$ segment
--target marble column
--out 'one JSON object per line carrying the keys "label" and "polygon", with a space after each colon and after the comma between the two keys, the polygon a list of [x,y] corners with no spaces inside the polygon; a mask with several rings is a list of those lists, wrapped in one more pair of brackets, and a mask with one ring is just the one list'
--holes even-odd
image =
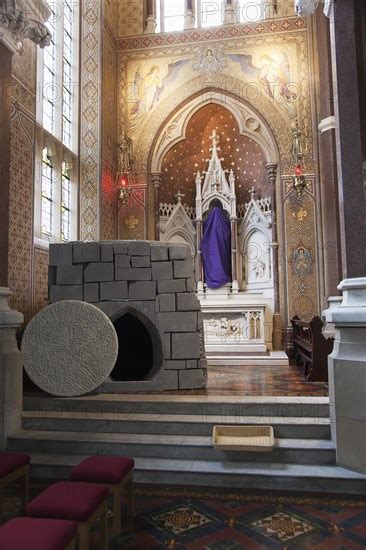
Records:
{"label": "marble column", "polygon": [[8,435],[21,428],[22,406],[22,396],[23,364],[21,352],[18,350],[16,338],[16,330],[23,322],[23,315],[16,311],[10,310],[8,303],[8,298],[12,294],[8,288],[4,287],[0,287],[0,451],[5,450]]}
{"label": "marble column", "polygon": [[235,24],[236,22],[236,13],[235,4],[234,0],[226,0],[225,5],[224,20],[224,24],[226,25]]}
{"label": "marble column", "polygon": [[342,250],[342,272],[344,278],[363,277],[366,273],[366,247],[362,241],[366,232],[365,200],[363,176],[363,163],[361,122],[362,104],[365,100],[365,85],[363,75],[363,68],[359,66],[361,53],[358,45],[366,39],[362,34],[361,19],[365,17],[364,0],[347,0],[334,3],[330,20],[330,27],[334,91],[334,106],[336,125],[336,141],[338,176],[340,235]]}
{"label": "marble column", "polygon": [[366,41],[365,6],[363,0],[349,0],[342,2],[327,0],[325,9],[330,18],[333,72],[339,200],[342,253],[342,269],[346,277],[337,288],[343,293],[342,304],[324,311],[326,322],[335,325],[335,341],[333,351],[328,360],[331,421],[332,438],[336,446],[337,464],[366,474],[366,415],[365,408],[366,374],[366,248],[364,243],[365,229],[365,201],[362,178],[363,174],[363,148],[365,138],[361,131],[364,130],[363,105],[366,89],[363,77],[362,56],[359,45]]}
{"label": "marble column", "polygon": [[324,268],[323,283],[322,307],[325,308],[327,299],[337,294],[337,287],[342,277],[340,246],[340,235],[339,212],[336,149],[336,142],[331,58],[329,21],[321,10],[317,10],[313,17],[313,33],[315,45],[315,49],[318,53],[315,69],[316,87],[316,105],[318,124],[318,139],[319,173],[320,181],[319,188],[321,213],[322,247],[320,254]]}
{"label": "marble column", "polygon": [[193,29],[195,26],[195,12],[194,7],[193,0],[185,0],[185,8],[184,25],[184,29]]}
{"label": "marble column", "polygon": [[154,227],[155,231],[154,232],[154,237],[156,241],[160,240],[159,220],[160,214],[160,205],[159,192],[162,176],[162,172],[152,173],[152,182],[154,190]]}
{"label": "marble column", "polygon": [[8,281],[8,265],[9,211],[9,193],[10,171],[10,123],[11,99],[12,52],[0,42],[0,57],[1,61],[0,66],[0,157],[1,161],[0,174],[0,217],[1,221],[0,226],[0,286],[6,286]]}
{"label": "marble column", "polygon": [[156,32],[157,21],[156,18],[156,11],[155,0],[145,0],[145,11],[146,15],[145,22],[145,26],[144,33],[147,34],[152,34]]}
{"label": "marble column", "polygon": [[280,311],[279,280],[278,241],[277,212],[276,185],[278,165],[276,164],[269,164],[266,166],[268,178],[270,183],[271,197],[272,227],[272,257],[273,267],[272,271],[273,275],[274,297],[273,331],[272,340],[273,350],[282,350],[282,319]]}

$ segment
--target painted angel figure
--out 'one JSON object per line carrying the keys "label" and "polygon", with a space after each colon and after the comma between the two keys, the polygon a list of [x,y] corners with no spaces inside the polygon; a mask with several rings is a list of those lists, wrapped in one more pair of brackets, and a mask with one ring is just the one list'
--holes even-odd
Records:
{"label": "painted angel figure", "polygon": [[181,68],[188,63],[191,59],[184,59],[168,64],[167,67],[167,73],[163,78],[162,73],[162,69],[157,65],[153,65],[144,77],[140,72],[140,67],[138,67],[135,73],[133,87],[135,94],[136,101],[131,111],[132,117],[137,117],[141,114],[148,114],[160,99],[164,91],[170,83],[174,82],[178,75]]}
{"label": "painted angel figure", "polygon": [[290,66],[287,54],[283,52],[282,61],[278,62],[267,54],[260,57],[260,64],[256,66],[253,62],[254,55],[250,54],[229,54],[228,56],[231,60],[240,64],[242,71],[246,74],[257,78],[264,89],[273,100],[274,98],[274,88],[278,85],[280,96],[288,102],[297,99],[297,94],[290,89]]}

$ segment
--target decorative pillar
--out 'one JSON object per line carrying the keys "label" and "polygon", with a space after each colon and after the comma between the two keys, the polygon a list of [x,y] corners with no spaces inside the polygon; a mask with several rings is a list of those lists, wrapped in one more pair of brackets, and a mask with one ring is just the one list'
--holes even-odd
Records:
{"label": "decorative pillar", "polygon": [[342,266],[343,278],[362,277],[366,276],[366,247],[359,241],[366,233],[365,202],[363,172],[362,131],[366,132],[366,128],[361,128],[363,103],[366,91],[361,60],[362,43],[365,39],[365,32],[362,28],[362,20],[366,19],[364,0],[349,0],[345,2],[339,1],[328,7],[331,12],[330,27],[334,90],[334,111],[336,123],[336,143],[338,178],[340,233],[340,237],[342,252]]}
{"label": "decorative pillar", "polygon": [[154,237],[156,241],[160,240],[159,220],[160,216],[160,207],[159,190],[161,182],[162,176],[162,172],[152,173],[152,182],[154,190],[154,229],[155,229],[154,233]]}
{"label": "decorative pillar", "polygon": [[193,4],[193,0],[186,0],[185,3],[185,8],[184,25],[184,29],[191,29],[195,27],[195,13]]}
{"label": "decorative pillar", "polygon": [[204,278],[202,257],[201,248],[201,244],[203,233],[203,223],[202,200],[202,176],[199,170],[196,175],[195,184],[196,182],[196,275],[197,291],[198,295],[203,296],[204,290]]}
{"label": "decorative pillar", "polygon": [[272,341],[274,350],[282,350],[282,320],[280,310],[279,281],[278,241],[277,214],[276,184],[278,164],[266,164],[267,174],[270,182],[271,198],[272,226],[272,243],[271,243],[273,254],[273,270],[274,302],[273,329],[273,334]]}
{"label": "decorative pillar", "polygon": [[156,32],[156,28],[157,24],[156,18],[155,1],[153,0],[145,0],[146,12],[145,26],[144,33],[147,34],[152,34]]}
{"label": "decorative pillar", "polygon": [[263,4],[262,8],[264,11],[264,19],[269,20],[267,19],[272,19],[275,17],[277,10],[277,0],[265,0],[264,4]]}
{"label": "decorative pillar", "polygon": [[0,286],[6,286],[8,282],[8,260],[9,238],[9,193],[10,171],[10,126],[12,67],[12,52],[2,44],[0,44],[0,56],[1,60],[0,69],[0,156],[1,160],[0,179],[0,194],[1,198],[0,205],[0,217],[1,221],[0,228]]}
{"label": "decorative pillar", "polygon": [[332,307],[324,312],[327,323],[332,323],[335,327],[335,339],[333,351],[328,360],[330,409],[332,438],[337,450],[337,463],[341,466],[366,473],[366,414],[364,405],[366,390],[366,277],[342,280],[338,288],[343,294],[343,301],[338,307]]}
{"label": "decorative pillar", "polygon": [[224,24],[227,25],[234,24],[236,23],[236,19],[235,6],[233,0],[226,0],[225,5],[224,20]]}
{"label": "decorative pillar", "polygon": [[4,451],[6,448],[7,437],[15,431],[21,428],[22,406],[22,398],[23,366],[22,355],[18,348],[16,338],[16,330],[23,322],[23,314],[9,309],[8,300],[12,293],[7,287],[0,287],[0,451]]}
{"label": "decorative pillar", "polygon": [[366,36],[365,24],[366,12],[363,0],[350,0],[346,2],[327,0],[324,11],[330,17],[333,75],[335,94],[334,106],[336,126],[336,143],[342,254],[342,269],[346,276],[337,289],[343,292],[342,303],[337,307],[326,310],[324,314],[327,322],[335,325],[335,341],[333,351],[328,360],[331,422],[332,439],[336,446],[337,462],[340,466],[352,469],[366,474],[366,416],[365,411],[366,369],[366,252],[364,244],[365,226],[365,200],[363,186],[363,155],[362,144],[365,148],[365,119],[363,119],[363,99],[366,93],[360,49],[359,45],[365,42]]}
{"label": "decorative pillar", "polygon": [[230,219],[231,226],[231,230],[232,262],[232,292],[236,294],[239,290],[238,280],[237,259],[237,217]]}

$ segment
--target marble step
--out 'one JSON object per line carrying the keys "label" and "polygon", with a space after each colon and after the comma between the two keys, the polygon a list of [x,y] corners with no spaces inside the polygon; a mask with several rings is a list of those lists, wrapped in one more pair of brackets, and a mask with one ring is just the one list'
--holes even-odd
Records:
{"label": "marble step", "polygon": [[[334,465],[310,465],[296,464],[193,460],[179,459],[143,458],[135,458],[134,482],[164,485],[182,485],[220,488],[220,492],[232,489],[270,490],[310,492],[366,495],[366,476],[342,468]],[[80,462],[86,455],[59,455],[34,453],[31,457],[31,477],[39,479],[59,479],[66,478],[72,466]]]}
{"label": "marble step", "polygon": [[55,398],[28,394],[24,399],[24,411],[57,411],[111,413],[140,413],[167,414],[171,415],[180,414],[198,415],[202,417],[211,415],[245,417],[249,416],[297,418],[302,417],[322,418],[329,417],[329,397],[276,397],[217,395],[178,395],[156,394],[145,395],[117,394],[92,394],[84,397],[66,398]]}
{"label": "marble step", "polygon": [[246,462],[250,461],[277,462],[311,464],[334,464],[336,459],[334,445],[330,440],[304,439],[276,439],[276,446],[272,452],[266,453],[227,451],[221,451],[213,448],[211,436],[177,435],[129,434],[107,433],[27,431],[23,430],[8,439],[8,449],[12,451],[52,453],[57,454],[99,454],[126,455],[134,457],[143,457],[179,459],[226,460]]}
{"label": "marble step", "polygon": [[269,418],[262,416],[251,417],[223,416],[209,416],[189,415],[114,413],[56,412],[47,411],[39,412],[25,411],[23,415],[23,429],[30,430],[72,432],[97,432],[102,433],[157,434],[211,436],[214,425],[221,424],[236,424],[257,425],[270,424],[274,429],[275,437],[282,438],[297,438],[330,439],[330,418],[315,418],[301,417],[295,418],[273,417]]}

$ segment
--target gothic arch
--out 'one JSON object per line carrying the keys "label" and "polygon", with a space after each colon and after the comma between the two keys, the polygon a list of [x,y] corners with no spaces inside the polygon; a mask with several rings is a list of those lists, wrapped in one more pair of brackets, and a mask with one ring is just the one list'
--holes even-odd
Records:
{"label": "gothic arch", "polygon": [[165,155],[171,147],[185,138],[187,126],[193,115],[200,109],[206,105],[213,103],[223,106],[232,113],[239,127],[240,133],[256,141],[263,151],[268,164],[279,163],[280,153],[277,140],[267,121],[263,117],[252,105],[235,95],[219,89],[203,90],[200,94],[195,94],[185,101],[172,113],[168,116],[158,130],[156,134],[149,152],[147,164],[149,173],[156,173],[161,171],[161,166]]}

